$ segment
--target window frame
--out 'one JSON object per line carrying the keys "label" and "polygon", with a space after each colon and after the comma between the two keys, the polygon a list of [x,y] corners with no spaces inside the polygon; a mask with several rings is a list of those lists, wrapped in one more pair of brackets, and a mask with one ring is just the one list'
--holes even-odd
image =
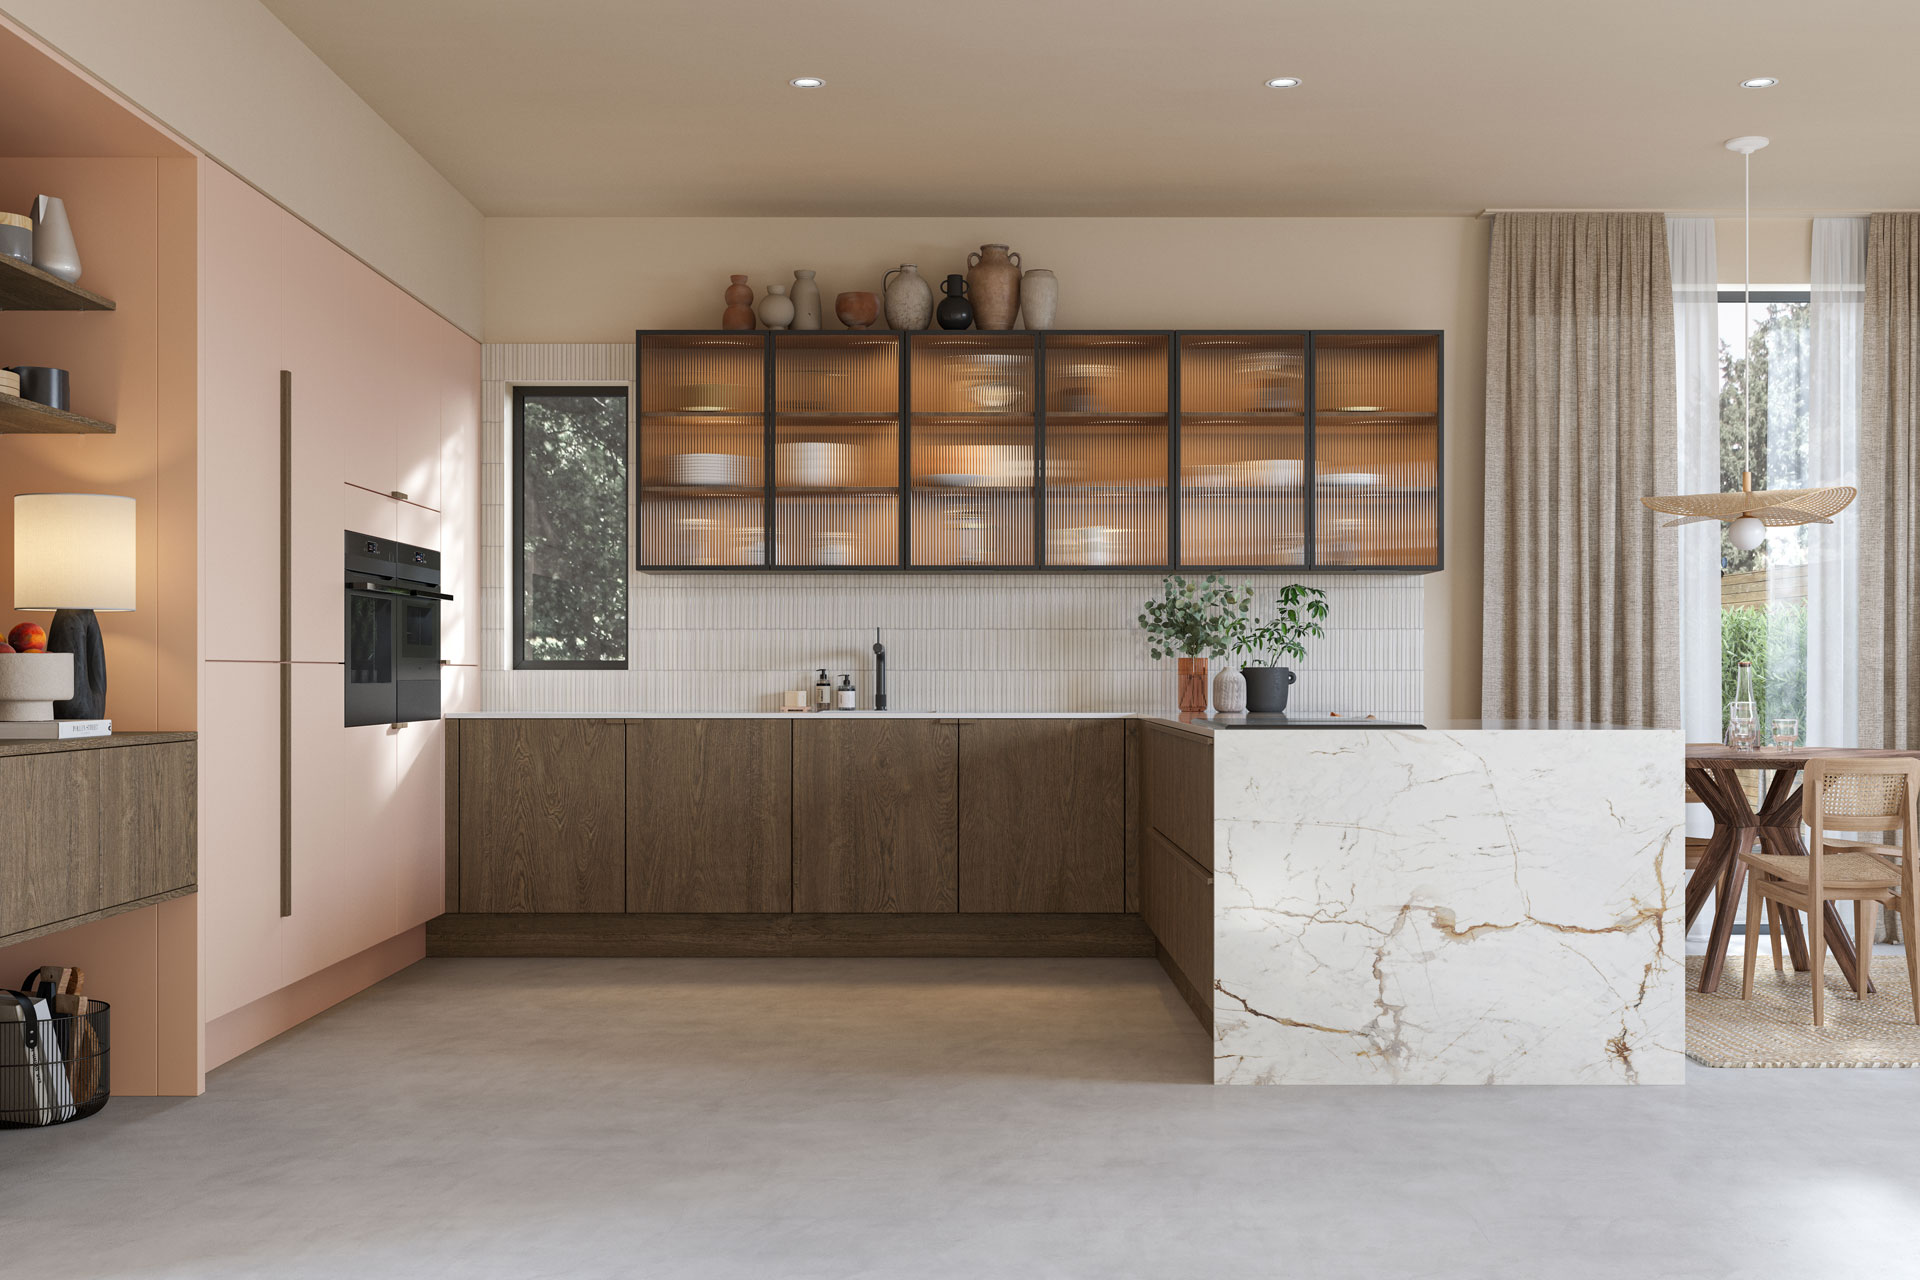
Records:
{"label": "window frame", "polygon": [[527,398],[619,395],[625,404],[624,493],[626,512],[621,521],[621,589],[627,593],[627,622],[631,627],[632,477],[634,388],[627,382],[549,384],[533,382],[510,385],[511,439],[512,443],[509,529],[513,592],[510,670],[606,670],[623,671],[631,669],[630,637],[619,660],[538,659],[525,656],[526,565],[524,544],[526,429],[524,408]]}

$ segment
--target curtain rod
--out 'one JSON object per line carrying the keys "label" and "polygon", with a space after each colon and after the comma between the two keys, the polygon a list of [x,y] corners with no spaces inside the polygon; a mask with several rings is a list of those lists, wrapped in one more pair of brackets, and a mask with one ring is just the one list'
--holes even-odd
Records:
{"label": "curtain rod", "polygon": [[[1593,208],[1541,207],[1537,208],[1485,208],[1476,217],[1485,218],[1504,213],[1658,213],[1679,217],[1740,218],[1741,210],[1699,209]],[[1914,213],[1919,209],[1832,210],[1789,209],[1761,211],[1755,215],[1760,218],[1865,217],[1875,212]]]}

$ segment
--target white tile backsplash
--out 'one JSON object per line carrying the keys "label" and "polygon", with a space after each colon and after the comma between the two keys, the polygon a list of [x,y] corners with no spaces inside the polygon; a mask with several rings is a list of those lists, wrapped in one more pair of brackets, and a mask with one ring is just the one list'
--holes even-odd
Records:
{"label": "white tile backsplash", "polygon": [[[510,621],[506,450],[509,389],[516,383],[631,382],[635,357],[631,344],[490,344],[482,347],[483,710],[757,710],[778,706],[781,691],[813,683],[815,669],[852,673],[864,707],[871,697],[873,627],[881,627],[888,650],[890,702],[894,707],[958,712],[996,710],[1165,710],[1176,702],[1174,662],[1152,660],[1135,622],[1142,601],[1159,592],[1159,575],[933,574],[810,575],[632,574],[628,672],[508,670]],[[1310,642],[1290,708],[1418,717],[1422,710],[1424,578],[1416,575],[1245,575],[1263,597],[1290,581],[1307,582],[1329,593],[1327,636]]]}

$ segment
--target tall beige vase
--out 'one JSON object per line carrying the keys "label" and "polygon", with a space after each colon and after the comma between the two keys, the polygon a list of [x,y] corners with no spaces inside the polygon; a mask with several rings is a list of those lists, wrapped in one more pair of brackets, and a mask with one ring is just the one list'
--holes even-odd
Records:
{"label": "tall beige vase", "polygon": [[968,296],[974,308],[976,329],[984,330],[1011,330],[1019,312],[1021,285],[1020,255],[1003,244],[987,244],[969,255]]}
{"label": "tall beige vase", "polygon": [[1024,271],[1021,288],[1021,306],[1023,327],[1030,330],[1049,330],[1055,327],[1058,298],[1058,282],[1052,270],[1035,268]]}

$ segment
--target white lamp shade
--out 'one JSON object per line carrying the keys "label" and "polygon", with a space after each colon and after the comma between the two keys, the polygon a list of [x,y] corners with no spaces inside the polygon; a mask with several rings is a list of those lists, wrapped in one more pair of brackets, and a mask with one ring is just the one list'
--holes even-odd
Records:
{"label": "white lamp shade", "polygon": [[136,607],[135,499],[126,496],[76,493],[17,494],[14,499],[14,608],[21,610],[89,609],[101,611],[130,611]]}

